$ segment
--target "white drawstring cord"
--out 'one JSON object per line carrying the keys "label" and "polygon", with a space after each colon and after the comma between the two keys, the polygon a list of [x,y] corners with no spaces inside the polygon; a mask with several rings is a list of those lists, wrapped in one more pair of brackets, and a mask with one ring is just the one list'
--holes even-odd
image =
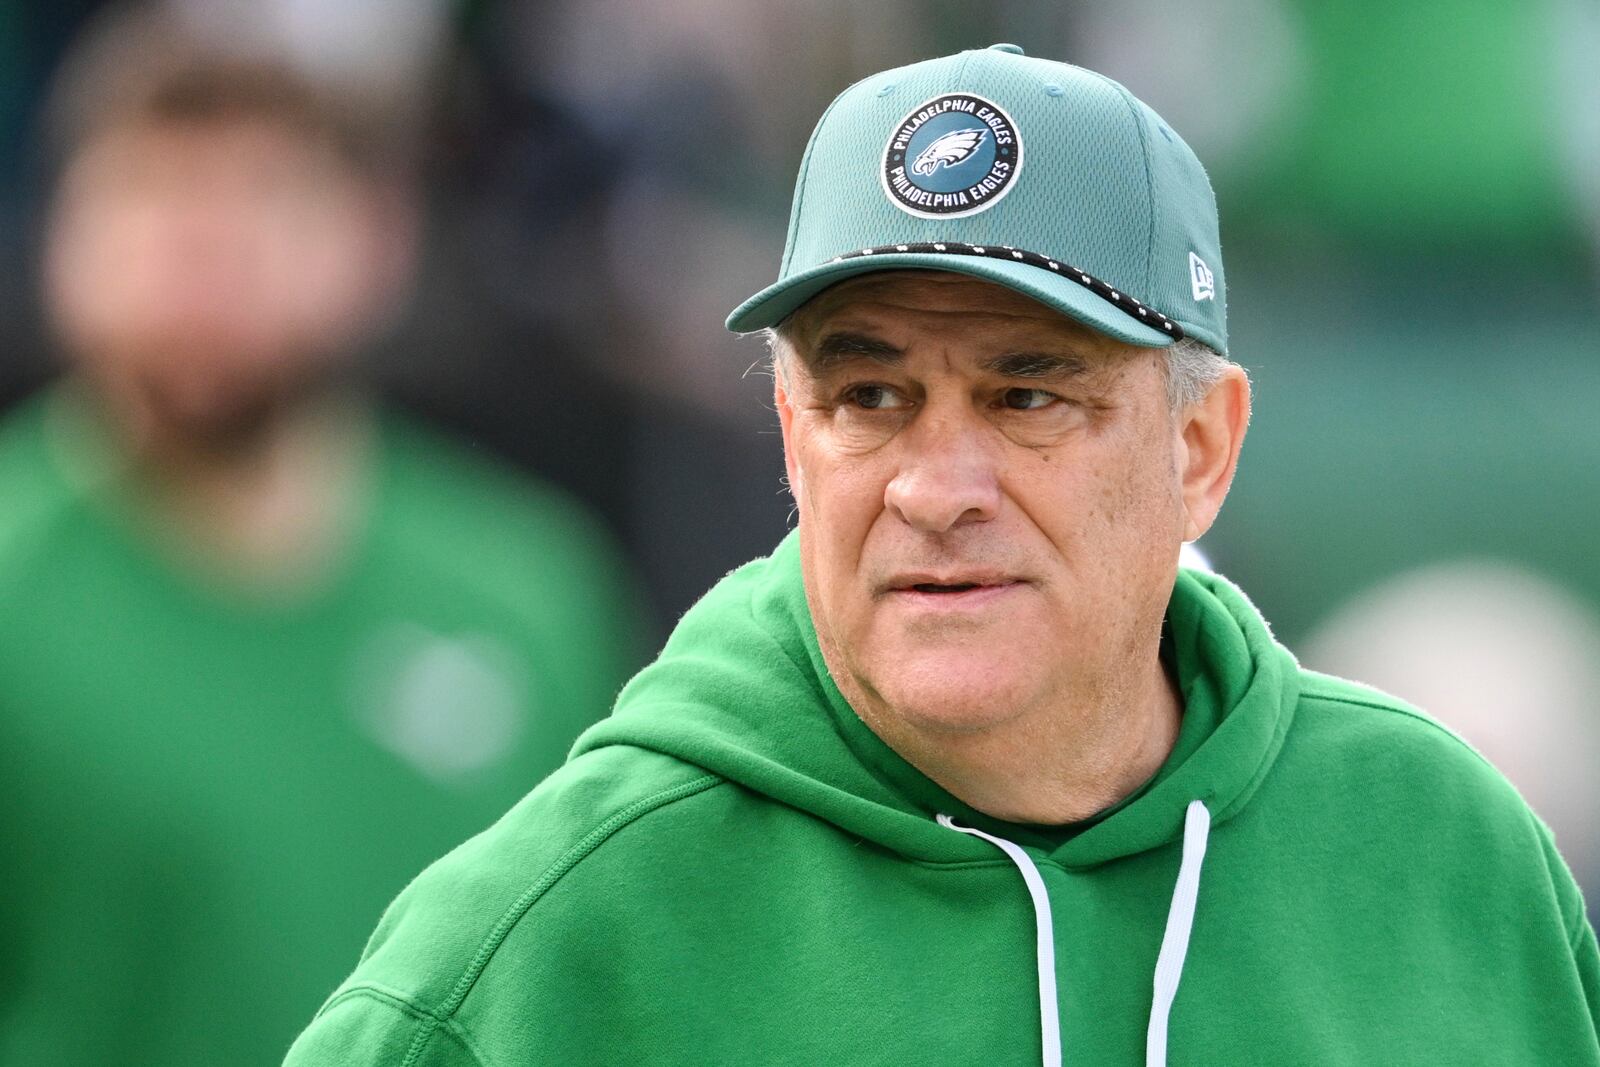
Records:
{"label": "white drawstring cord", "polygon": [[955,831],[983,839],[1001,849],[1015,864],[1022,876],[1032,900],[1035,915],[1041,1039],[1043,1047],[1042,1067],[1061,1067],[1060,1029],[1054,953],[1053,923],[1048,895],[1041,877],[1031,859],[1019,845],[975,829],[957,825],[948,815],[940,814],[936,817],[939,824]]}
{"label": "white drawstring cord", "polygon": [[1155,971],[1153,999],[1147,1034],[1146,1067],[1165,1067],[1167,1056],[1168,1022],[1171,1006],[1176,995],[1186,957],[1196,907],[1200,876],[1209,836],[1210,812],[1200,800],[1193,800],[1187,807],[1181,860],[1166,927]]}
{"label": "white drawstring cord", "polygon": [[[1147,1034],[1146,1067],[1166,1067],[1168,1021],[1186,957],[1197,901],[1200,876],[1209,837],[1210,813],[1203,803],[1196,799],[1187,806],[1180,867],[1154,977],[1154,993]],[[1057,997],[1052,914],[1045,885],[1031,857],[1017,844],[973,828],[957,825],[948,815],[939,814],[936,821],[946,828],[983,839],[1001,849],[1019,869],[1032,900],[1035,916],[1041,1035],[1044,1067],[1061,1067],[1059,1004]]]}

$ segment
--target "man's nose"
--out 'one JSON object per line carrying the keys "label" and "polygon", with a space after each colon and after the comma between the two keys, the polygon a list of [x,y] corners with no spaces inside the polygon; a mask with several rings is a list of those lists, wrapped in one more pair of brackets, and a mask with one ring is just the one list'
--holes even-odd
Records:
{"label": "man's nose", "polygon": [[934,416],[931,412],[901,433],[901,444],[904,450],[899,469],[885,491],[885,506],[910,526],[922,532],[943,533],[962,524],[992,520],[999,512],[1001,496],[996,457],[980,420],[944,415]]}

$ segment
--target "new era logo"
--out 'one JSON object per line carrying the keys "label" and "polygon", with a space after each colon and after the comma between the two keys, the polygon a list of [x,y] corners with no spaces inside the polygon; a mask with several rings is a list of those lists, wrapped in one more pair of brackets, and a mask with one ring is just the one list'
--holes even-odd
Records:
{"label": "new era logo", "polygon": [[1188,256],[1193,299],[1197,301],[1214,299],[1215,294],[1213,273],[1207,265],[1198,255],[1191,251]]}

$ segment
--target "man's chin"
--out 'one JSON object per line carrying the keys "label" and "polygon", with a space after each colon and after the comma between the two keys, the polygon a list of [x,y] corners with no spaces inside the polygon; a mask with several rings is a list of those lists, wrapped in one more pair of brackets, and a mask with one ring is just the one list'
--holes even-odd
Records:
{"label": "man's chin", "polygon": [[175,381],[156,376],[138,382],[138,396],[151,429],[160,441],[190,451],[223,455],[251,450],[280,419],[311,395],[318,384],[309,379],[251,379],[195,374],[187,380]]}
{"label": "man's chin", "polygon": [[963,650],[898,658],[893,668],[874,680],[873,688],[887,707],[907,725],[920,731],[961,734],[981,731],[1001,724],[1022,713],[1038,694],[1037,664],[1020,663],[1015,654]]}

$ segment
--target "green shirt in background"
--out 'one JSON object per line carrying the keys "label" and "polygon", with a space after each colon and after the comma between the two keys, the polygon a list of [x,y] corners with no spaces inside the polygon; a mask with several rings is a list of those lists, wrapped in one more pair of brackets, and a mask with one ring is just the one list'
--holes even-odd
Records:
{"label": "green shirt in background", "polygon": [[38,1067],[273,1063],[347,970],[384,906],[425,863],[490,822],[561,761],[577,733],[607,711],[640,646],[634,603],[608,537],[568,498],[495,469],[407,423],[383,416],[357,525],[336,565],[313,588],[247,595],[185,568],[120,505],[116,476],[69,477],[59,456],[94,449],[93,434],[74,433],[60,393],[21,409],[0,426],[0,1065]]}

